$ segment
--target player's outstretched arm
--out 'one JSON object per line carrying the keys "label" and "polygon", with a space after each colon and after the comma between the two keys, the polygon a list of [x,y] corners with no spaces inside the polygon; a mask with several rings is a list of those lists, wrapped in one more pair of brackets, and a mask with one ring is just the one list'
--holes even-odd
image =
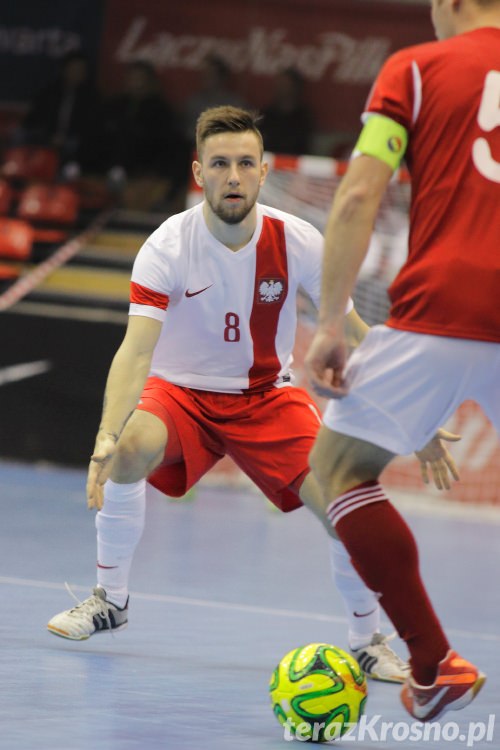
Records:
{"label": "player's outstretched arm", "polygon": [[460,440],[461,436],[449,432],[441,428],[423,449],[415,452],[420,464],[422,478],[425,484],[429,484],[431,475],[435,485],[439,489],[450,489],[451,485],[450,478],[459,481],[459,473],[453,458],[442,441],[455,442]]}
{"label": "player's outstretched arm", "polygon": [[136,407],[150,369],[152,355],[161,330],[161,323],[155,319],[139,316],[130,316],[126,333],[123,341],[116,353],[109,372],[105,391],[103,413],[89,467],[87,481],[87,499],[89,508],[101,509],[103,501],[103,486],[110,473],[117,443],[126,424]]}

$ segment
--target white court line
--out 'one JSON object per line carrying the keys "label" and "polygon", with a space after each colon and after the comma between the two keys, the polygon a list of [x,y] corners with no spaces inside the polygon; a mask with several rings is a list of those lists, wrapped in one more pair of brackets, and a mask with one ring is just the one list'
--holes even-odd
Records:
{"label": "white court line", "polygon": [[[337,623],[345,625],[347,621],[346,617],[313,612],[306,612],[298,610],[282,609],[239,603],[233,603],[187,597],[156,594],[148,594],[130,591],[130,596],[134,599],[139,599],[147,601],[175,604],[255,614],[269,615],[294,619],[301,619]],[[0,576],[0,584],[47,589],[65,590],[65,586],[61,583],[20,578]],[[446,632],[453,636],[477,639],[485,641],[500,642],[500,635],[448,628]],[[89,586],[75,585],[71,584],[70,588],[74,590],[88,592]]]}

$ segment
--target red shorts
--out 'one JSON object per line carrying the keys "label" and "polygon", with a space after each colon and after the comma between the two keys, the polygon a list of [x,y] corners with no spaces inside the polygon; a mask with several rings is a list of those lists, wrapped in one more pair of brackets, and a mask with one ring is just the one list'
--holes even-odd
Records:
{"label": "red shorts", "polygon": [[254,394],[232,394],[198,390],[178,386],[153,376],[146,383],[138,408],[153,414],[163,421],[170,433],[163,463],[150,474],[148,481],[165,494],[176,497],[182,496],[213,466],[227,453],[278,508],[287,512],[302,506],[298,493],[301,485],[309,470],[308,457],[321,424],[321,418],[317,406],[304,389],[288,386]]}

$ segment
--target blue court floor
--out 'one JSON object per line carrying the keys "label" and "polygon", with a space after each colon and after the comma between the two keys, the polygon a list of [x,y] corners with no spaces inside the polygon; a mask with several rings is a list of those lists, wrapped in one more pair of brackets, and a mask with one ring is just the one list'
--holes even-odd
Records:
{"label": "blue court floor", "polygon": [[[1,636],[0,669],[0,750],[281,750],[290,746],[272,713],[266,688],[271,672],[282,655],[294,647],[321,640],[346,648],[346,625],[341,602],[330,581],[326,536],[317,521],[304,509],[287,516],[272,511],[258,493],[200,487],[193,501],[174,502],[155,494],[149,498],[147,527],[138,549],[132,573],[129,627],[123,633],[98,635],[85,642],[73,643],[49,634],[44,627],[52,615],[73,605],[63,585],[66,580],[79,598],[87,597],[95,581],[95,535],[93,514],[85,509],[83,472],[0,462],[2,508],[0,557]],[[357,734],[334,745],[343,748],[500,748],[500,525],[494,522],[406,514],[420,544],[423,572],[434,602],[454,647],[488,673],[488,681],[475,702],[464,711],[447,714],[427,737],[420,735],[400,706],[397,686],[370,682],[364,736]],[[395,648],[404,656],[404,646],[397,641]]]}

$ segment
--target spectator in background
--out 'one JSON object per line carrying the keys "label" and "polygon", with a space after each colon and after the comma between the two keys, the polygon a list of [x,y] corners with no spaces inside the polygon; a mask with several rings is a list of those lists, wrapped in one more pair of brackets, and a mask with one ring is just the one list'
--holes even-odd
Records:
{"label": "spectator in background", "polygon": [[188,142],[194,147],[193,133],[196,129],[196,124],[200,113],[208,108],[225,105],[230,105],[238,107],[245,107],[244,99],[231,85],[230,69],[225,61],[212,52],[204,58],[201,74],[201,87],[189,97],[185,105],[185,135]]}
{"label": "spectator in background", "polygon": [[58,150],[62,164],[76,162],[84,169],[93,169],[99,150],[96,146],[99,140],[97,128],[100,124],[101,99],[93,77],[89,60],[83,51],[72,51],[62,59],[60,68],[54,80],[47,83],[36,96],[20,128],[14,138],[17,143],[54,147]]}
{"label": "spectator in background", "polygon": [[313,117],[310,109],[304,100],[304,80],[300,73],[294,68],[288,68],[276,76],[271,100],[262,111],[263,117],[261,128],[266,146],[270,152],[297,155],[306,154],[311,151],[311,139],[313,131]]}
{"label": "spectator in background", "polygon": [[105,102],[104,129],[108,168],[116,174],[121,171],[127,180],[148,179],[162,179],[166,181],[164,200],[168,200],[174,197],[187,178],[189,163],[187,146],[178,127],[178,118],[163,93],[160,80],[152,64],[144,60],[136,60],[127,66],[123,90]]}

